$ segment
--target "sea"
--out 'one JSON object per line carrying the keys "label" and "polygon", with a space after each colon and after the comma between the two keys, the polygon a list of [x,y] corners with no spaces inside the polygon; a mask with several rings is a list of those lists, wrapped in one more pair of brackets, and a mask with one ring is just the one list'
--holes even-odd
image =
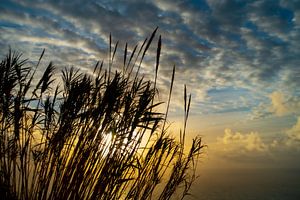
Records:
{"label": "sea", "polygon": [[203,170],[191,189],[191,195],[184,199],[188,200],[300,200],[300,169],[229,169],[225,170],[221,169],[212,169],[210,170]]}

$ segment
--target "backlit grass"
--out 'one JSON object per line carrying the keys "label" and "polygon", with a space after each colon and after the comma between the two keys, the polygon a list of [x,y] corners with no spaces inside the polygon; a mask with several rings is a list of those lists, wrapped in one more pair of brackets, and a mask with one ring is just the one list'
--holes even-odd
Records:
{"label": "backlit grass", "polygon": [[22,59],[20,54],[10,51],[0,64],[0,186],[1,198],[8,199],[147,199],[153,198],[162,200],[169,199],[178,191],[183,197],[188,194],[191,185],[195,179],[196,160],[203,147],[200,137],[194,138],[187,152],[185,148],[185,133],[191,98],[184,89],[184,103],[185,119],[184,126],[177,139],[175,135],[168,132],[166,122],[174,78],[175,68],[172,75],[169,96],[167,103],[167,111],[161,112],[156,108],[162,103],[155,100],[157,91],[156,84],[161,47],[161,38],[158,39],[154,81],[149,81],[139,74],[141,64],[156,34],[156,29],[149,39],[145,40],[141,47],[136,46],[128,56],[127,44],[124,51],[123,66],[116,72],[111,72],[111,68],[114,63],[117,45],[113,49],[110,38],[110,51],[109,66],[104,69],[103,62],[96,63],[93,75],[88,75],[72,68],[67,68],[62,71],[62,80],[59,87],[58,81],[54,80],[55,67],[51,62],[36,85],[32,83],[43,55],[43,51],[36,65],[32,66],[28,61]]}

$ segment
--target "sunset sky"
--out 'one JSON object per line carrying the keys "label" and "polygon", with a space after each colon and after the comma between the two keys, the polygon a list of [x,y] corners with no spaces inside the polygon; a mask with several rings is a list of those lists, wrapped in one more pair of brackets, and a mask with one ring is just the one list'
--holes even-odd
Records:
{"label": "sunset sky", "polygon": [[[226,168],[230,169],[259,168],[300,168],[300,4],[299,0],[165,0],[138,1],[140,0],[119,1],[99,0],[50,1],[40,0],[24,1],[12,0],[0,0],[0,57],[4,57],[10,47],[23,53],[25,58],[36,61],[44,48],[46,49],[44,64],[52,60],[58,69],[73,65],[90,72],[97,60],[106,59],[110,32],[114,42],[120,41],[120,56],[127,41],[131,50],[135,45],[142,42],[158,26],[158,32],[162,37],[162,50],[159,74],[159,86],[162,92],[162,100],[169,85],[173,65],[176,65],[175,85],[169,121],[177,128],[182,120],[183,85],[186,84],[192,98],[188,139],[200,133],[207,146],[199,168]],[[155,46],[157,42],[156,38],[142,68],[142,74],[153,74],[155,63]]]}

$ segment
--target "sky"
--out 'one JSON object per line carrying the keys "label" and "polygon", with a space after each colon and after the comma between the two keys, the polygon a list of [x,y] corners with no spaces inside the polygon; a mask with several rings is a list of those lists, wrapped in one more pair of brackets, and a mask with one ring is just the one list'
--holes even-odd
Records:
{"label": "sky", "polygon": [[[190,119],[188,125],[190,139],[199,133],[208,146],[203,153],[200,167],[233,169],[250,168],[300,168],[300,4],[299,0],[155,0],[148,1],[130,0],[88,0],[59,1],[34,0],[28,1],[0,0],[0,57],[4,57],[10,47],[23,53],[25,58],[37,60],[43,49],[46,49],[44,64],[52,60],[56,66],[62,67],[74,65],[87,72],[91,71],[96,61],[107,58],[110,32],[114,42],[119,41],[120,48],[124,48],[126,41],[130,50],[149,36],[155,28],[159,27],[158,32],[162,37],[161,59],[159,73],[159,84],[163,95],[169,86],[172,68],[176,64],[176,75],[169,121],[177,128],[182,120],[183,84],[187,85],[188,90],[192,95]],[[142,74],[153,74],[155,57],[155,44],[142,66]]]}

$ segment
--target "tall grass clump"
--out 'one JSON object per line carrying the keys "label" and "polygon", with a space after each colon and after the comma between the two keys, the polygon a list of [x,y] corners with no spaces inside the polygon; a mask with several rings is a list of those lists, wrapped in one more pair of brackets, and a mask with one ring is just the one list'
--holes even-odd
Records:
{"label": "tall grass clump", "polygon": [[55,81],[54,76],[55,67],[52,63],[48,65],[40,79],[36,81],[35,74],[45,51],[43,51],[37,63],[33,66],[26,60],[22,60],[21,55],[10,50],[7,55],[0,63],[0,191],[1,199],[113,199],[157,199],[161,200],[170,199],[172,195],[180,193],[182,198],[187,194],[195,178],[196,160],[203,147],[200,137],[193,138],[190,149],[185,149],[185,133],[191,98],[184,89],[184,125],[179,139],[173,138],[167,129],[166,122],[174,78],[175,68],[172,75],[169,95],[166,112],[158,112],[157,107],[162,103],[155,100],[157,91],[156,84],[161,47],[161,36],[158,40],[154,81],[147,81],[139,72],[140,66],[147,51],[155,36],[156,29],[149,39],[145,40],[141,47],[136,46],[130,55],[126,45],[120,71],[110,72],[114,62],[117,45],[113,48],[110,37],[109,66],[105,69],[102,62],[97,63],[94,69],[93,75],[84,74],[74,68],[67,68],[62,71],[61,81]]}

